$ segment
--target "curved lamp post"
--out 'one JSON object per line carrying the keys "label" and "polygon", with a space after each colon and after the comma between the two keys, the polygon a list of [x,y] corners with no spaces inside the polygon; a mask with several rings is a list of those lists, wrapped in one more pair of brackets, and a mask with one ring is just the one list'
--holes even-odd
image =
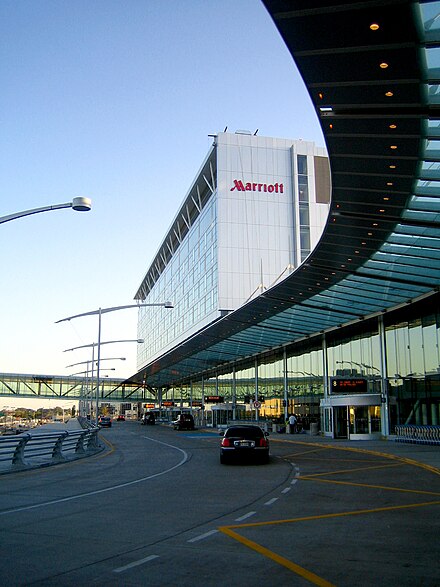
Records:
{"label": "curved lamp post", "polygon": [[0,224],[20,218],[26,216],[38,213],[43,212],[66,208],[71,208],[76,211],[90,211],[92,206],[91,200],[89,198],[81,197],[76,197],[70,202],[61,204],[57,204],[23,211],[11,214],[6,216],[0,217]]}
{"label": "curved lamp post", "polygon": [[[100,372],[100,345],[117,342],[134,342],[132,341],[115,341],[101,342],[101,322],[102,314],[125,309],[145,307],[162,307],[170,309],[174,307],[172,302],[167,301],[160,303],[146,303],[125,305],[95,310],[75,315],[56,321],[55,324],[85,316],[98,315],[98,342],[92,344],[75,347],[71,349],[67,349],[67,351],[75,350],[77,348],[83,348],[97,345],[98,352],[97,361],[97,374],[96,397],[96,425],[98,425],[98,414],[99,394]],[[137,339],[136,342],[143,343],[144,339]]]}

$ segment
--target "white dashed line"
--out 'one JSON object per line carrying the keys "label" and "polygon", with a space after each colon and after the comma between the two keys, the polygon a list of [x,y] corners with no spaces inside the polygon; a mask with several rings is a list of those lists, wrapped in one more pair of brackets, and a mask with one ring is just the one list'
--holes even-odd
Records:
{"label": "white dashed line", "polygon": [[239,522],[243,521],[248,518],[256,514],[256,512],[255,511],[251,511],[236,519],[234,520],[238,522]]}
{"label": "white dashed line", "polygon": [[285,494],[289,492],[291,489],[291,487],[286,487],[288,488],[283,489],[281,493]]}
{"label": "white dashed line", "polygon": [[159,555],[151,555],[149,556],[144,558],[133,562],[122,567],[117,568],[112,570],[115,573],[119,573],[123,572],[132,568],[143,564],[151,561],[159,557],[157,556]]}
{"label": "white dashed line", "polygon": [[187,541],[189,543],[193,543],[204,539],[208,537],[217,533],[218,533],[218,530],[214,529],[215,530],[212,530],[203,534],[193,538]]}
{"label": "white dashed line", "polygon": [[263,505],[269,506],[276,502],[279,498],[273,498],[271,499]]}

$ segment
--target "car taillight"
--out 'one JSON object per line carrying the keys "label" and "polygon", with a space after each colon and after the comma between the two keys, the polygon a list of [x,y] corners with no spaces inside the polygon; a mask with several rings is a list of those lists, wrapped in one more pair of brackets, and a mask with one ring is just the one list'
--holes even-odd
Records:
{"label": "car taillight", "polygon": [[223,438],[221,445],[224,447],[228,447],[231,446],[230,440],[227,438]]}
{"label": "car taillight", "polygon": [[262,447],[266,447],[268,446],[268,442],[267,442],[266,438],[260,438],[260,442],[259,446]]}

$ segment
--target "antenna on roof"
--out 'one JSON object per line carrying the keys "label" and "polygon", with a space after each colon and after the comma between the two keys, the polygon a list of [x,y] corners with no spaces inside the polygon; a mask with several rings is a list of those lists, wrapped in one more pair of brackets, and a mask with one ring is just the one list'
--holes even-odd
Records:
{"label": "antenna on roof", "polygon": [[254,136],[256,136],[259,130],[260,129],[256,129],[255,133],[254,131]]}
{"label": "antenna on roof", "polygon": [[226,126],[223,132],[226,132],[228,127],[229,126]]}

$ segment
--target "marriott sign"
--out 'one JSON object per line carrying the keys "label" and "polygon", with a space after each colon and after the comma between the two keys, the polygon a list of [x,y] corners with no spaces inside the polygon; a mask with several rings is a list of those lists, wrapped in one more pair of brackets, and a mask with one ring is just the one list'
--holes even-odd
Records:
{"label": "marriott sign", "polygon": [[241,180],[234,179],[234,185],[230,189],[230,191],[235,191],[233,190],[242,191],[264,192],[273,193],[284,193],[284,183],[279,183],[269,184],[263,183],[249,182],[245,183]]}

